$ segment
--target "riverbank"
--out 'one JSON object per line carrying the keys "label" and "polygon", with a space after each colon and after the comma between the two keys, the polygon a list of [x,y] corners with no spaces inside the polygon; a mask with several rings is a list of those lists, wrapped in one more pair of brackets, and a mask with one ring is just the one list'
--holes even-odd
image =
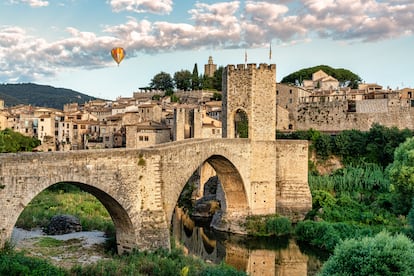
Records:
{"label": "riverbank", "polygon": [[100,231],[90,231],[78,232],[61,235],[46,235],[41,229],[37,229],[29,231],[19,228],[15,228],[12,234],[12,243],[14,246],[16,251],[23,251],[28,256],[41,258],[49,261],[53,264],[57,266],[69,269],[75,265],[83,265],[81,266],[92,264],[104,259],[110,259],[110,256],[105,252],[104,245],[106,240],[105,233]]}

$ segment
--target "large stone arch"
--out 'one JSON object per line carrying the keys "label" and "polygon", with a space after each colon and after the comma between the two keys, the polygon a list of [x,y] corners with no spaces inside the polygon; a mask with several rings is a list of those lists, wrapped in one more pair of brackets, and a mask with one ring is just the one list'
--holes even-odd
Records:
{"label": "large stone arch", "polygon": [[[17,219],[30,202],[40,193],[52,185],[63,182],[72,184],[80,187],[94,196],[101,202],[108,211],[115,225],[117,245],[118,252],[130,251],[133,247],[148,248],[147,241],[139,239],[141,222],[137,210],[140,206],[140,197],[137,192],[133,193],[139,184],[139,180],[131,173],[137,166],[137,153],[133,151],[125,152],[94,151],[94,155],[85,151],[73,153],[35,153],[11,155],[3,155],[0,167],[0,182],[2,186],[0,193],[0,200],[6,203],[0,213],[8,214],[0,219],[0,247],[9,240]],[[18,163],[11,161],[18,159]],[[118,159],[125,162],[117,162]]]}
{"label": "large stone arch", "polygon": [[[211,148],[208,144],[204,146],[204,153],[195,148],[191,149],[186,148],[190,153],[182,150],[178,147],[174,152],[168,152],[182,163],[168,164],[169,168],[162,171],[167,172],[168,176],[164,175],[162,178],[167,181],[164,184],[166,202],[165,200],[166,220],[171,223],[175,206],[182,191],[185,185],[195,171],[203,164],[207,162],[213,167],[222,185],[225,198],[225,210],[223,210],[225,217],[230,216],[233,218],[239,216],[244,217],[250,213],[250,205],[248,195],[249,188],[248,175],[242,175],[243,170],[247,174],[247,169],[236,167],[246,160],[241,156],[240,160],[232,160],[231,154],[227,155],[223,149],[226,145],[218,145],[222,152],[217,154],[218,150],[215,147]],[[221,225],[220,230],[234,232],[240,232],[239,226],[234,230],[231,225]],[[245,151],[248,152],[248,146],[244,149],[240,147],[240,155]],[[248,145],[241,140],[240,145],[246,146]],[[238,225],[238,221],[233,221],[235,225]],[[193,160],[190,163],[187,159]],[[226,149],[231,151],[232,149]]]}
{"label": "large stone arch", "polygon": [[135,247],[137,242],[134,227],[128,213],[122,205],[114,198],[106,192],[97,187],[76,181],[70,180],[61,180],[57,181],[53,180],[46,181],[48,180],[38,177],[37,176],[37,181],[32,181],[31,184],[34,189],[29,193],[27,193],[20,199],[18,204],[12,204],[17,207],[11,212],[9,212],[10,216],[10,223],[7,227],[6,232],[11,234],[7,235],[10,237],[18,218],[24,210],[35,197],[48,188],[58,183],[67,183],[78,187],[96,197],[106,209],[110,215],[114,224],[116,233],[117,249],[120,254],[126,251],[131,251],[133,247]]}

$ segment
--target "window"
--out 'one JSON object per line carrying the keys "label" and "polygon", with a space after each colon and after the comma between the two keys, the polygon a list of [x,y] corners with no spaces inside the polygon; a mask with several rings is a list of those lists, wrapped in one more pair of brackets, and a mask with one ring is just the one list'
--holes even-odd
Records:
{"label": "window", "polygon": [[149,141],[149,137],[147,136],[145,136],[144,139],[145,141]]}
{"label": "window", "polygon": [[73,125],[73,129],[78,129],[78,126],[77,125]]}
{"label": "window", "polygon": [[45,120],[42,118],[39,120],[42,122]]}
{"label": "window", "polygon": [[139,141],[143,141],[143,136],[139,136]]}
{"label": "window", "polygon": [[290,88],[289,93],[292,94],[292,89],[291,90]]}

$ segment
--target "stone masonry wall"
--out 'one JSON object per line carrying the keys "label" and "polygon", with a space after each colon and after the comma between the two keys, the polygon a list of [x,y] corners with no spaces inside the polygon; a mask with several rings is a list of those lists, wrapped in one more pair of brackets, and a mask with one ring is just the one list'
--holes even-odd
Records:
{"label": "stone masonry wall", "polygon": [[414,130],[414,108],[410,107],[407,104],[393,101],[388,101],[385,108],[385,100],[366,100],[356,105],[360,112],[348,112],[348,101],[336,101],[324,103],[307,103],[299,105],[294,121],[294,130],[307,130],[311,128],[323,131],[338,131],[356,129],[363,131],[368,131],[374,123],[378,123],[387,127],[396,127],[400,129],[408,128]]}

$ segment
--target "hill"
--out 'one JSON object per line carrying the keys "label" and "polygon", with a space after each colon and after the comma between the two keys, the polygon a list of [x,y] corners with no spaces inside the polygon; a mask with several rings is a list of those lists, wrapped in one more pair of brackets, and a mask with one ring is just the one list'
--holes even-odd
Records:
{"label": "hill", "polygon": [[70,89],[58,88],[46,85],[41,85],[30,83],[24,83],[20,84],[0,84],[0,99],[4,100],[6,106],[13,106],[21,104],[44,107],[63,109],[64,104],[76,102],[80,104],[96,99],[95,97],[89,96]]}
{"label": "hill", "polygon": [[341,68],[336,69],[326,65],[320,65],[308,68],[305,68],[290,74],[290,75],[286,76],[282,79],[281,83],[291,83],[293,84],[302,83],[303,80],[312,80],[312,74],[320,70],[322,70],[329,75],[334,77],[339,81],[341,86],[348,86],[352,88],[357,88],[362,79],[358,75],[354,73],[349,70]]}

